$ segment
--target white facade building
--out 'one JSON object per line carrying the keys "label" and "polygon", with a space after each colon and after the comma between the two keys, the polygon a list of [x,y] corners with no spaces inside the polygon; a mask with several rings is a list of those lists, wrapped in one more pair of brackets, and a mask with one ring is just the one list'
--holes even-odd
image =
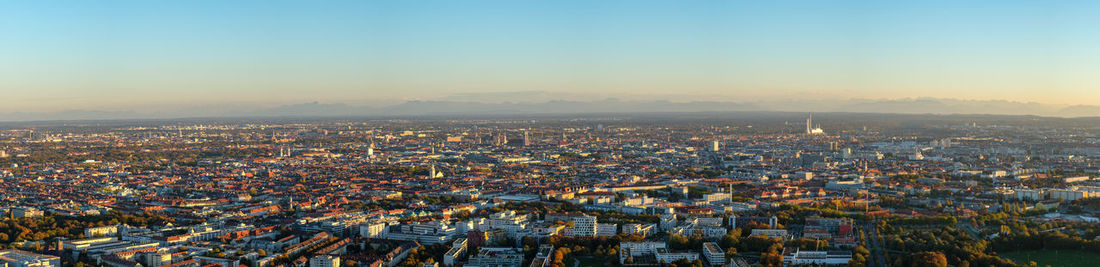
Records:
{"label": "white facade building", "polygon": [[309,260],[309,267],[340,267],[340,257],[331,255],[318,255]]}
{"label": "white facade building", "polygon": [[594,216],[587,215],[583,216],[577,216],[573,218],[573,235],[576,236],[589,236],[589,237],[597,235],[597,218]]}

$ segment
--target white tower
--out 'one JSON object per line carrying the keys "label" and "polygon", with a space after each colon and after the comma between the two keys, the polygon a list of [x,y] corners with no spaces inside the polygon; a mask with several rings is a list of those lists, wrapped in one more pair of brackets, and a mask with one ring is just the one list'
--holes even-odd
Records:
{"label": "white tower", "polygon": [[810,113],[809,116],[806,121],[806,134],[812,134],[813,127],[812,126],[812,113]]}
{"label": "white tower", "polygon": [[442,172],[438,171],[434,165],[432,165],[431,168],[429,176],[429,178],[440,178],[444,177],[444,174]]}

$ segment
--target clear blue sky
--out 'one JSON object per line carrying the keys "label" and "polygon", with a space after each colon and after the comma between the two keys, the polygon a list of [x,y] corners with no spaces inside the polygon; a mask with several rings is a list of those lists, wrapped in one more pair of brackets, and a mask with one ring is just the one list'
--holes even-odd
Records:
{"label": "clear blue sky", "polygon": [[0,90],[6,98],[0,112],[57,110],[75,108],[122,109],[226,103],[295,103],[309,101],[372,103],[410,99],[442,99],[455,94],[542,90],[563,97],[603,97],[743,100],[794,97],[855,98],[935,97],[969,99],[996,99],[1067,104],[1100,104],[1100,5],[1094,1],[511,1],[7,1],[0,10]]}

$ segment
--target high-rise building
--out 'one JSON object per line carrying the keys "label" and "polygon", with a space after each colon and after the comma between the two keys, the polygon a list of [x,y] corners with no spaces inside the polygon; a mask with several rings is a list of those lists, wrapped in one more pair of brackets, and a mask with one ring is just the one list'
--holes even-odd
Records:
{"label": "high-rise building", "polygon": [[597,218],[594,216],[587,215],[583,216],[577,216],[573,218],[574,226],[573,230],[574,236],[585,236],[589,237],[596,236],[597,228]]}
{"label": "high-rise building", "polygon": [[507,145],[508,141],[507,136],[504,132],[501,132],[494,135],[494,145],[498,146],[502,146]]}
{"label": "high-rise building", "polygon": [[712,151],[717,152],[720,150],[720,142],[718,140],[714,140],[712,146]]}
{"label": "high-rise building", "polygon": [[530,139],[529,133],[528,131],[524,131],[523,140],[524,146],[531,146],[532,143]]}

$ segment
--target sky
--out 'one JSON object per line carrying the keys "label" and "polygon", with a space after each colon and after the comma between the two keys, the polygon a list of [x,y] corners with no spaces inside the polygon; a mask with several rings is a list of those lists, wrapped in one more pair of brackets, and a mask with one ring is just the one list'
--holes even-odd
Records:
{"label": "sky", "polygon": [[3,1],[0,11],[0,95],[0,112],[36,112],[81,109],[108,110],[149,110],[191,106],[291,104],[315,101],[377,106],[409,100],[474,100],[507,94],[518,101],[578,100],[606,98],[685,101],[700,100],[746,101],[776,99],[891,99],[923,97],[1034,102],[1069,105],[1100,104],[1100,52],[1099,1],[593,1],[589,0],[519,1]]}

